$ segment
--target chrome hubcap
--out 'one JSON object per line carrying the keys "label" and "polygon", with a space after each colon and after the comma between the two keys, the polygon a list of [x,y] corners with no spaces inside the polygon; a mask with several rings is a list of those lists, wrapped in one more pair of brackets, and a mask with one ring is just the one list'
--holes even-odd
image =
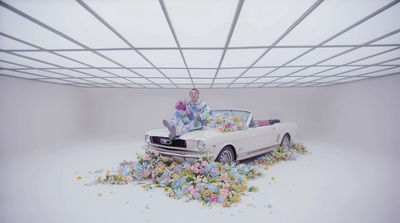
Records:
{"label": "chrome hubcap", "polygon": [[222,164],[228,164],[232,163],[233,159],[233,155],[232,153],[228,151],[225,151],[221,154],[220,161]]}
{"label": "chrome hubcap", "polygon": [[287,138],[286,136],[283,140],[282,147],[285,149],[289,149],[290,144],[288,136]]}

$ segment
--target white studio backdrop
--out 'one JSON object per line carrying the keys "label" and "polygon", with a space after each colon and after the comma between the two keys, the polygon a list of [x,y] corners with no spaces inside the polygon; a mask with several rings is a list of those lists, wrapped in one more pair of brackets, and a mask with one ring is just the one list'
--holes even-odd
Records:
{"label": "white studio backdrop", "polygon": [[[163,127],[161,120],[171,118],[174,112],[174,105],[177,100],[184,97],[189,98],[189,89],[166,90],[160,89],[88,89],[50,84],[1,76],[0,81],[0,138],[1,153],[42,149],[60,144],[83,139],[114,140],[143,140],[146,131]],[[238,89],[200,89],[200,98],[206,101],[211,108],[240,108],[252,110],[256,119],[278,118],[282,121],[293,121],[298,123],[298,133],[297,142],[324,141],[357,145],[366,149],[377,149],[399,153],[395,148],[400,124],[400,101],[398,97],[400,93],[400,74],[391,76],[320,88]]]}
{"label": "white studio backdrop", "polygon": [[[156,128],[162,128],[161,119],[170,117],[174,111],[174,103],[181,97],[188,96],[188,89],[180,90],[85,89],[51,84],[0,76],[0,174],[4,180],[0,191],[0,222],[101,222],[134,220],[138,222],[183,222],[190,218],[195,222],[223,222],[227,220],[234,222],[250,221],[255,222],[395,222],[398,218],[399,196],[397,192],[400,184],[397,141],[399,129],[399,96],[400,75],[396,75],[322,88],[253,89],[221,90],[200,89],[200,95],[214,108],[246,108],[253,111],[257,119],[279,118],[283,121],[297,121],[299,128],[298,142],[303,142],[313,153],[302,157],[295,162],[284,162],[272,167],[266,172],[267,176],[249,183],[261,188],[259,192],[243,196],[243,202],[232,208],[216,207],[208,210],[196,202],[185,203],[181,200],[170,199],[160,190],[145,191],[139,186],[120,185],[115,187],[103,186],[86,187],[82,184],[91,180],[93,175],[88,174],[88,170],[115,167],[122,159],[133,160],[135,152],[142,152],[144,131]],[[272,203],[274,215],[269,213],[270,209],[265,207],[268,203]],[[277,177],[276,184],[269,180],[271,176]],[[75,178],[83,175],[82,181]],[[247,206],[249,202],[254,203],[252,207]],[[96,195],[103,192],[102,198]],[[151,209],[145,208],[150,203]]]}

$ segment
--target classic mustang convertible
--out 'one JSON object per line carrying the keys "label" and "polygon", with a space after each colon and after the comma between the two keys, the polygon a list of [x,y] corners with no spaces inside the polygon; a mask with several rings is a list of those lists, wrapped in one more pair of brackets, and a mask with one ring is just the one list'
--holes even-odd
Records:
{"label": "classic mustang convertible", "polygon": [[196,160],[205,155],[213,156],[215,161],[226,164],[256,156],[267,152],[279,146],[289,149],[291,141],[297,134],[297,123],[283,123],[276,119],[268,120],[253,120],[253,113],[247,110],[237,110],[224,109],[222,110],[213,110],[212,115],[213,119],[208,125],[203,127],[203,129],[191,131],[171,141],[168,137],[169,133],[168,129],[153,130],[146,133],[145,138],[147,144],[144,149],[149,150],[154,149],[164,156],[168,156],[172,157],[179,162],[185,160],[193,163]]}

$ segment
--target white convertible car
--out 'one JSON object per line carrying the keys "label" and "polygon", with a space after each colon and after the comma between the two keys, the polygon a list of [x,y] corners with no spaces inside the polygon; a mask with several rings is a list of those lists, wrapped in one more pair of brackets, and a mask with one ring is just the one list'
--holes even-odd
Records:
{"label": "white convertible car", "polygon": [[223,117],[223,120],[238,120],[240,128],[234,128],[233,131],[227,131],[223,132],[224,127],[231,127],[229,123],[226,125],[208,125],[203,127],[203,129],[191,131],[183,135],[176,139],[171,140],[168,138],[169,130],[165,128],[163,129],[149,131],[145,134],[145,138],[147,145],[143,147],[146,150],[154,149],[164,156],[168,156],[172,157],[179,162],[185,160],[193,163],[196,160],[205,155],[213,156],[216,161],[224,164],[246,159],[252,157],[265,153],[279,146],[289,148],[291,142],[297,134],[297,123],[284,123],[276,119],[268,120],[253,120],[253,115],[251,111],[236,109],[237,110],[226,109],[212,110],[212,117]]}

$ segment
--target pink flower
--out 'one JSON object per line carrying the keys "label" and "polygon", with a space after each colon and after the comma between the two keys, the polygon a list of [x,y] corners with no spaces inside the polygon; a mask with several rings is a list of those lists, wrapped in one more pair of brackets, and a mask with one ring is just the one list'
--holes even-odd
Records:
{"label": "pink flower", "polygon": [[219,125],[218,124],[217,129],[221,132],[223,132],[225,128],[223,126]]}
{"label": "pink flower", "polygon": [[144,170],[143,171],[143,175],[146,179],[151,173],[148,169],[146,169]]}
{"label": "pink flower", "polygon": [[198,162],[197,162],[193,165],[197,168],[200,167],[200,163]]}
{"label": "pink flower", "polygon": [[230,192],[229,188],[225,189],[220,189],[220,191],[221,195],[225,197],[225,198],[229,196],[229,192]]}
{"label": "pink flower", "polygon": [[199,174],[204,174],[205,171],[203,167],[202,170],[201,168],[199,172],[201,173]]}
{"label": "pink flower", "polygon": [[230,123],[226,125],[226,128],[230,129],[232,126]]}
{"label": "pink flower", "polygon": [[158,151],[157,151],[153,149],[151,149],[150,152],[157,156],[159,155]]}
{"label": "pink flower", "polygon": [[132,176],[128,176],[125,178],[127,183],[129,183],[133,181],[133,177]]}
{"label": "pink flower", "polygon": [[192,168],[192,171],[196,174],[200,173],[199,172],[199,169],[197,168]]}
{"label": "pink flower", "polygon": [[209,164],[208,163],[207,161],[203,161],[202,164],[203,167],[205,167]]}
{"label": "pink flower", "polygon": [[221,175],[221,180],[225,182],[228,180],[228,173],[224,172],[222,172]]}
{"label": "pink flower", "polygon": [[142,157],[142,159],[147,161],[147,160],[151,159],[150,158],[148,154],[144,154]]}
{"label": "pink flower", "polygon": [[184,165],[184,169],[190,169],[190,164],[185,163],[187,164]]}
{"label": "pink flower", "polygon": [[213,175],[214,174],[217,172],[217,169],[215,168],[211,168],[210,171]]}
{"label": "pink flower", "polygon": [[218,197],[216,195],[212,195],[211,198],[211,202],[216,203],[218,201]]}

